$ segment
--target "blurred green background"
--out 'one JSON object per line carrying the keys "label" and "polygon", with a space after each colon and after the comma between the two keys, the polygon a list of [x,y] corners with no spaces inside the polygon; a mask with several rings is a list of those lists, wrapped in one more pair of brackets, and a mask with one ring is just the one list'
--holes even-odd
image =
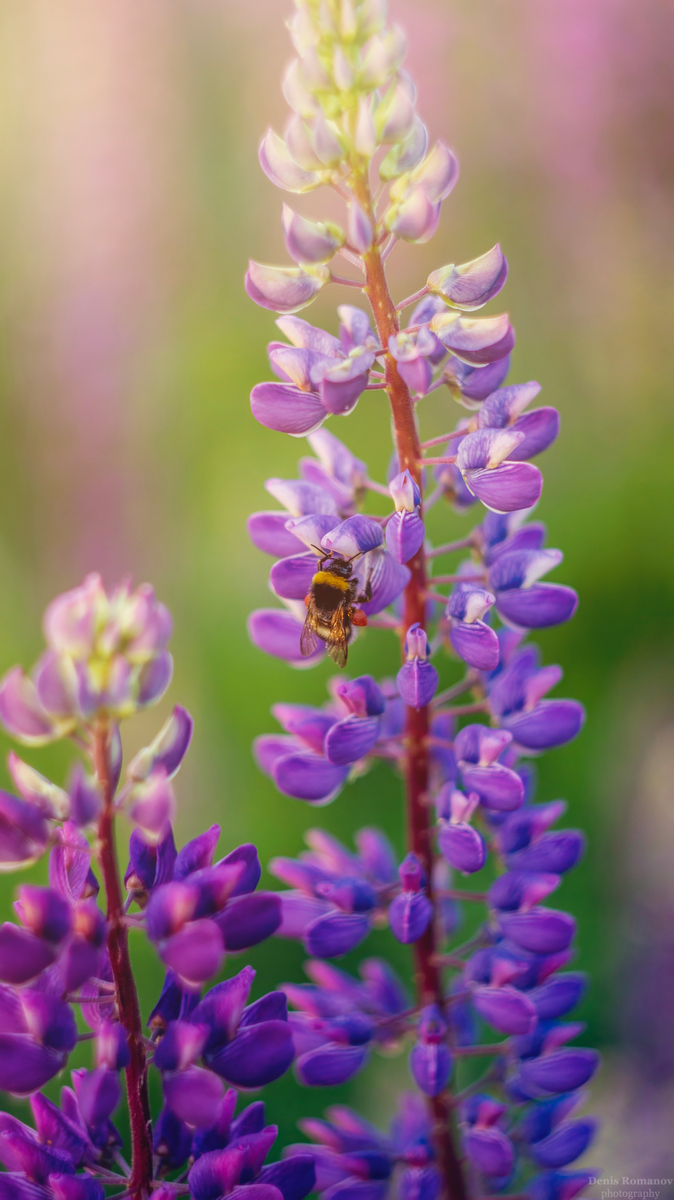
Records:
{"label": "blurred green background", "polygon": [[[180,841],[217,819],[224,849],[254,839],[263,859],[299,851],[305,826],[316,823],[347,839],[365,821],[385,827],[402,850],[400,783],[382,765],[347,789],[334,806],[317,813],[279,795],[251,762],[250,740],[275,726],[268,709],[276,699],[322,702],[328,668],[301,674],[263,656],[246,640],[246,612],[268,601],[266,560],[246,540],[245,516],[269,505],[262,481],[269,475],[292,476],[304,444],[259,428],[249,413],[248,392],[269,373],[264,346],[275,332],[271,316],[249,303],[241,286],[247,257],[283,262],[279,195],[257,167],[256,144],[269,122],[281,131],[287,117],[278,77],[291,51],[284,23],[290,0],[61,0],[6,0],[0,20],[0,668],[33,661],[40,650],[39,618],[49,598],[98,568],[110,584],[125,572],[152,581],[175,615],[175,679],[166,702],[125,731],[130,753],[153,733],[174,701],[185,703],[197,719],[193,748],[178,783]],[[469,260],[500,240],[512,271],[503,298],[519,335],[510,380],[538,379],[562,415],[562,436],[543,461],[545,487],[539,513],[566,559],[555,578],[578,587],[582,604],[572,624],[540,636],[545,658],[565,666],[561,693],[582,699],[589,712],[579,741],[540,760],[539,799],[568,798],[570,817],[590,834],[590,853],[559,896],[579,919],[580,964],[593,972],[586,1040],[607,1054],[590,1106],[606,1120],[601,1144],[590,1157],[612,1173],[672,1169],[674,1100],[674,705],[672,701],[672,484],[673,98],[674,4],[655,0],[392,0],[392,14],[407,30],[421,116],[458,152],[463,174],[430,245],[396,250],[390,271],[398,297],[418,288],[436,265]],[[386,399],[375,392],[332,429],[383,478],[389,451]],[[390,1115],[392,1089],[408,1080],[404,1059],[378,1062],[341,1094],[382,1122]],[[269,1111],[291,1141],[296,1118],[336,1100],[284,1080],[268,1089]],[[257,994],[301,975],[302,951],[274,940],[253,955]],[[389,634],[372,630],[352,651],[353,672],[393,673],[397,656]],[[460,413],[447,393],[423,402],[424,435],[442,434]],[[437,538],[461,536],[469,522],[438,504],[431,525]],[[61,746],[26,756],[61,783],[69,755]],[[335,287],[306,316],[335,330],[334,305],[355,297]],[[141,953],[139,966],[146,1009],[160,984],[159,965]],[[310,216],[329,212],[321,192],[297,203]],[[367,953],[391,951],[391,938],[381,932],[368,943]],[[406,971],[405,950],[394,947],[395,961]]]}

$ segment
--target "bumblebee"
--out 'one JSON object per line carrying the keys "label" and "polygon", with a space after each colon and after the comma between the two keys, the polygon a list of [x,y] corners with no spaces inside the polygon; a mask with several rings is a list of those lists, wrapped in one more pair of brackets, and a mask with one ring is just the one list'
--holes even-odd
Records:
{"label": "bumblebee", "polygon": [[307,614],[300,640],[301,655],[307,656],[314,652],[320,639],[325,642],[329,656],[342,668],[347,664],[348,644],[353,626],[366,626],[367,616],[354,605],[369,601],[373,595],[369,577],[363,593],[359,595],[359,580],[353,577],[353,559],[334,558],[331,552],[321,557],[308,594],[305,599]]}

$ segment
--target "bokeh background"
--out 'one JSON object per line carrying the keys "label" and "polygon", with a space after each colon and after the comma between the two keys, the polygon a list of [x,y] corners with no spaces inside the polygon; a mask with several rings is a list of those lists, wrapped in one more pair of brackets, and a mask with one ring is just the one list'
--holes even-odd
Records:
{"label": "bokeh background", "polygon": [[[281,198],[256,164],[257,142],[268,122],[281,129],[287,116],[277,80],[291,52],[284,26],[290,0],[5,0],[0,22],[0,668],[35,659],[40,648],[39,620],[47,599],[97,568],[110,584],[126,572],[152,581],[175,615],[176,678],[163,710],[180,699],[197,718],[195,741],[178,784],[181,840],[216,819],[223,826],[222,849],[254,839],[263,859],[299,851],[303,829],[314,820],[344,838],[365,821],[379,823],[401,845],[400,784],[381,767],[357,782],[320,815],[278,795],[252,764],[252,736],[274,727],[268,708],[278,698],[321,702],[327,668],[300,674],[262,656],[246,640],[248,608],[267,602],[267,561],[246,541],[245,515],[268,504],[262,484],[267,475],[293,475],[302,445],[255,425],[247,405],[250,386],[268,374],[264,347],[275,327],[242,293],[246,257],[284,262],[279,217]],[[564,693],[583,699],[590,717],[580,740],[540,762],[540,798],[567,797],[571,821],[587,828],[591,846],[583,866],[564,884],[561,901],[580,921],[580,964],[593,973],[586,1040],[606,1054],[590,1105],[604,1116],[604,1132],[590,1159],[612,1174],[674,1174],[674,703],[672,699],[672,459],[674,120],[674,6],[670,0],[391,0],[392,14],[407,28],[422,117],[458,151],[463,174],[431,245],[396,251],[391,270],[398,296],[418,288],[434,266],[468,260],[500,240],[512,264],[505,300],[518,332],[512,380],[538,379],[562,415],[562,435],[544,461],[545,487],[539,511],[566,560],[556,577],[579,588],[582,603],[573,623],[540,637],[546,659],[565,665]],[[384,477],[388,428],[385,399],[375,392],[336,431]],[[407,1079],[404,1059],[377,1062],[342,1095],[382,1122],[390,1115],[392,1090]],[[296,1118],[335,1099],[285,1080],[267,1090],[271,1116],[291,1141]],[[302,952],[274,940],[250,958],[258,969],[257,994],[301,974]],[[371,631],[352,651],[354,671],[392,672],[396,655],[387,633]],[[425,436],[443,432],[459,413],[450,397],[437,395],[424,403]],[[62,782],[68,754],[58,746],[26,757]],[[438,505],[433,517],[437,536],[460,536],[466,521]],[[146,1010],[162,977],[157,963],[138,955]],[[333,329],[333,304],[354,298],[333,288],[309,316]],[[131,751],[153,732],[164,715],[153,711],[127,730]],[[320,214],[320,193],[303,210]],[[391,945],[380,933],[367,951]]]}

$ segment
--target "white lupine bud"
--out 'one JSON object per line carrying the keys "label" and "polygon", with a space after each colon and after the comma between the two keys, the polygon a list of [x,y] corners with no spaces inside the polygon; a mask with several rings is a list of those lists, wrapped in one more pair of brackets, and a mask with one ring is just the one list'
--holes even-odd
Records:
{"label": "white lupine bud", "polygon": [[282,218],[286,247],[291,257],[300,265],[311,263],[324,263],[330,261],[338,249],[344,244],[345,234],[340,227],[331,222],[314,222],[294,212],[288,205],[284,204]]}
{"label": "white lupine bud", "polygon": [[361,96],[359,100],[354,143],[357,152],[367,158],[373,157],[377,148],[377,140],[374,120],[372,114],[372,102],[370,96]]}
{"label": "white lupine bud", "polygon": [[411,133],[399,150],[399,166],[405,171],[409,171],[422,161],[427,152],[429,140],[427,128],[415,113],[414,120],[414,125]]}
{"label": "white lupine bud", "polygon": [[380,86],[396,72],[404,60],[407,49],[405,37],[400,27],[395,27],[390,31],[373,37],[364,45],[362,54],[361,80],[364,85],[372,88]]}
{"label": "white lupine bud", "polygon": [[354,81],[353,72],[344,52],[339,45],[334,49],[333,60],[333,75],[335,83],[339,90],[345,92],[350,90],[353,86]]}
{"label": "white lupine bud", "polygon": [[323,164],[317,155],[312,142],[310,129],[304,120],[296,113],[291,118],[286,128],[285,135],[285,144],[290,155],[295,162],[306,171],[314,171],[323,169]]}
{"label": "white lupine bud", "polygon": [[378,107],[375,116],[375,126],[380,142],[384,143],[399,142],[404,140],[412,130],[415,116],[413,107],[406,90],[397,80],[390,88]]}
{"label": "white lupine bud", "polygon": [[311,92],[316,92],[331,89],[332,85],[330,78],[323,65],[315,48],[310,46],[301,57],[301,69],[302,79]]}
{"label": "white lupine bud", "polygon": [[358,23],[353,0],[341,0],[340,11],[340,36],[345,40],[351,40],[355,37],[358,30]]}
{"label": "white lupine bud", "polygon": [[458,161],[452,152],[441,142],[437,142],[433,149],[414,172],[414,179],[417,184],[423,187],[432,202],[444,200],[451,192],[458,178],[459,170]]}
{"label": "white lupine bud", "polygon": [[407,55],[407,41],[405,33],[401,26],[397,25],[393,25],[386,35],[387,48],[391,61],[392,69],[398,70]]}
{"label": "white lupine bud", "polygon": [[321,0],[317,24],[322,34],[335,35],[337,31],[333,18],[330,4],[325,0]]}
{"label": "white lupine bud", "polygon": [[259,160],[264,172],[275,185],[290,192],[300,193],[312,190],[320,184],[321,176],[314,171],[301,168],[291,155],[283,139],[270,129],[266,134],[259,148]]}
{"label": "white lupine bud", "polygon": [[361,63],[360,80],[362,85],[371,88],[380,87],[390,77],[391,73],[389,62],[389,56],[383,38],[377,35],[370,39],[363,48],[361,56]]}
{"label": "white lupine bud", "polygon": [[417,95],[416,86],[412,77],[406,70],[403,69],[398,72],[398,82],[407,96],[412,105],[416,104]]}
{"label": "white lupine bud", "polygon": [[384,225],[390,232],[407,241],[421,243],[429,240],[436,231],[441,204],[432,204],[422,188],[418,187],[411,192],[399,205],[393,204],[384,214]]}
{"label": "white lupine bud", "polygon": [[367,36],[380,30],[385,26],[387,17],[387,5],[386,0],[364,0],[360,7],[358,15],[361,36]]}
{"label": "white lupine bud", "polygon": [[408,173],[424,158],[428,145],[428,132],[422,122],[415,113],[413,127],[411,132],[402,145],[394,146],[385,157],[380,165],[379,172],[381,179],[388,181],[402,176],[395,185],[396,199],[401,199],[410,183]]}
{"label": "white lupine bud", "polygon": [[373,239],[373,229],[372,224],[367,215],[358,203],[353,201],[349,204],[348,213],[348,224],[347,229],[349,245],[360,254],[364,254],[370,249]]}
{"label": "white lupine bud", "polygon": [[313,120],[313,137],[314,147],[319,158],[325,166],[335,166],[342,161],[344,150],[337,136],[336,128],[332,122],[328,122],[320,112]]}
{"label": "white lupine bud", "polygon": [[296,59],[291,62],[284,75],[282,83],[283,94],[290,107],[301,116],[309,117],[316,113],[318,105],[316,100],[307,87],[302,77],[300,61]]}
{"label": "white lupine bud", "polygon": [[298,54],[302,56],[308,48],[317,44],[320,39],[320,35],[314,23],[309,9],[303,5],[288,22],[288,26],[293,44]]}

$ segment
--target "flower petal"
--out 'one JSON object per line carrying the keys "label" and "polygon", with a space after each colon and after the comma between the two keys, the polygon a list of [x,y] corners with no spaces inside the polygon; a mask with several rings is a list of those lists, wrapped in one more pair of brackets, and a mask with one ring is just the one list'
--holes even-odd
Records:
{"label": "flower petal", "polygon": [[294,437],[304,436],[319,428],[327,415],[327,411],[316,394],[309,392],[300,391],[291,384],[264,382],[255,386],[251,393],[251,407],[253,414],[258,422],[270,429],[287,433]]}

